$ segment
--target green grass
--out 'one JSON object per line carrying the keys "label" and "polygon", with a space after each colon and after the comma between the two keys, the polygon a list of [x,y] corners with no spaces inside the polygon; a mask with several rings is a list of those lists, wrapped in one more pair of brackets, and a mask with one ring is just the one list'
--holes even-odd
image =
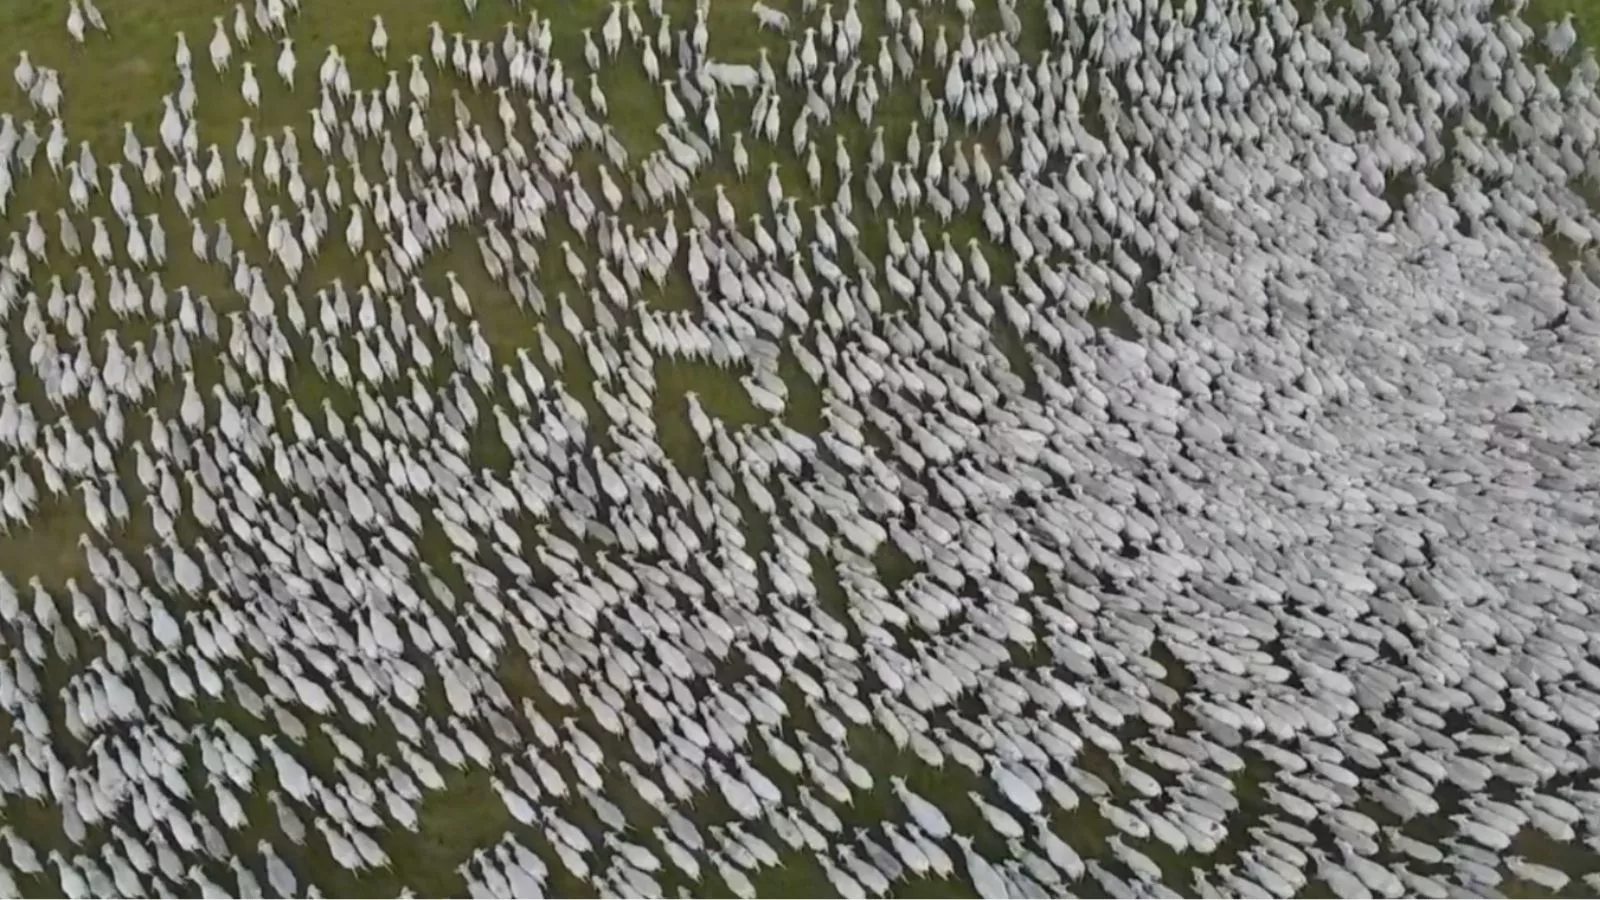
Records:
{"label": "green grass", "polygon": [[[229,11],[214,0],[100,0],[115,38],[92,36],[84,49],[69,44],[60,4],[12,3],[0,9],[0,110],[27,115],[8,73],[18,47],[65,73],[63,118],[69,138],[91,140],[102,167],[120,157],[122,122],[132,122],[146,143],[154,141],[162,94],[178,89],[172,58],[174,30],[185,30],[196,62],[202,147],[216,142],[229,166],[229,187],[200,207],[207,222],[226,218],[237,245],[258,260],[265,250],[243,223],[232,149],[245,108],[237,90],[241,47],[223,80],[212,74],[207,53],[212,15]],[[307,0],[292,27],[300,58],[299,89],[288,97],[273,72],[274,46],[258,35],[250,52],[263,87],[263,107],[252,114],[260,137],[292,122],[299,133],[308,186],[323,184],[321,161],[311,146],[306,109],[315,102],[316,71],[329,43],[344,49],[357,87],[380,88],[386,68],[366,50],[372,13],[387,20],[392,66],[425,49],[426,25],[436,17],[448,31],[498,41],[501,21],[515,17],[504,0],[486,0],[472,20],[455,1]],[[448,775],[448,786],[422,804],[420,834],[393,829],[382,837],[394,866],[355,878],[335,864],[315,835],[304,849],[273,841],[302,879],[333,895],[390,896],[407,886],[424,897],[463,894],[456,867],[508,831],[546,857],[554,894],[578,896],[590,889],[565,874],[539,833],[515,823],[480,771]],[[851,730],[850,753],[875,776],[876,786],[841,813],[849,826],[901,817],[886,780],[899,773],[919,792],[942,801],[958,830],[984,835],[979,845],[995,860],[1006,854],[963,797],[980,784],[956,763],[936,772],[871,728]],[[704,474],[704,460],[682,410],[689,390],[730,427],[764,422],[733,375],[709,365],[662,361],[656,367],[655,425],[666,453],[687,473]],[[53,587],[87,577],[77,538],[88,528],[76,493],[45,501],[30,529],[0,537],[0,570],[18,586],[36,575]],[[440,295],[447,269],[461,276],[499,364],[532,343],[536,321],[484,272],[475,244],[460,239],[425,267],[423,279]],[[803,209],[821,199],[807,195],[802,167],[789,150],[787,129],[776,149],[751,140],[752,178],[741,183],[732,170],[726,137],[717,162],[696,183],[692,200],[712,217],[714,184],[723,183],[742,217],[767,212],[763,178],[769,161],[779,162],[787,192],[801,194]],[[600,77],[618,134],[636,162],[658,144],[653,128],[665,116],[661,94],[630,57]],[[210,297],[220,314],[243,307],[223,269],[194,261],[175,206],[163,201],[170,259],[161,276],[170,292],[185,284]],[[754,61],[757,46],[769,46],[780,78],[785,54],[780,41],[759,35],[743,1],[712,4],[711,46],[720,59]],[[583,27],[598,28],[608,10],[603,0],[571,0],[549,10],[558,49],[582,92],[587,90],[579,43]],[[810,856],[792,855],[754,878],[763,896],[819,896],[834,892]],[[560,378],[589,411],[594,441],[603,441],[603,417],[580,346],[553,315],[545,322],[566,360]],[[586,321],[594,320],[584,293],[560,271],[558,243],[577,240],[560,216],[551,215],[540,286],[551,304],[564,291]],[[342,248],[343,218],[336,213],[322,257],[309,266],[297,293],[303,301],[335,274],[354,284],[364,271]],[[55,811],[33,803],[13,803],[0,816],[40,846],[68,851]],[[1104,857],[1107,824],[1088,802],[1074,812],[1057,814],[1052,825],[1084,854]],[[813,435],[821,428],[821,397],[786,353],[783,370],[791,393],[787,424]],[[514,700],[528,699],[554,722],[563,716],[514,647],[501,660],[502,684]],[[895,153],[917,115],[915,83],[886,89],[878,121]],[[15,230],[27,209],[58,206],[65,196],[41,161],[33,178],[20,183],[4,225]],[[327,399],[347,417],[357,401],[308,366],[293,374],[293,397],[308,414]],[[252,828],[228,838],[239,858],[254,861],[256,840],[274,838],[275,821],[262,795],[249,798]],[[863,249],[874,260],[882,256],[888,219],[908,234],[911,215],[872,214],[857,197]],[[640,836],[661,822],[613,769],[607,787]],[[642,304],[654,309],[692,309],[695,302],[678,272],[662,291],[646,284]],[[224,717],[252,738],[266,729],[239,709],[202,704],[180,714],[189,724]],[[835,120],[859,171],[864,168],[872,133],[842,109]],[[833,563],[819,555],[812,559],[820,600],[831,610],[846,604]],[[501,469],[506,457],[491,421],[474,436],[474,463]],[[1531,857],[1578,869],[1593,868],[1592,858],[1530,840],[1520,849]],[[392,747],[396,736],[382,718],[377,728],[336,723],[375,754]],[[970,884],[913,880],[894,887],[903,896],[964,896]],[[152,536],[145,514],[139,513],[118,542],[137,564]],[[449,119],[449,82],[429,64],[435,135]],[[461,581],[435,528],[421,555],[459,589]],[[311,768],[331,775],[334,752],[307,714]],[[1244,821],[1265,811],[1254,768],[1238,781]],[[1175,886],[1186,886],[1191,860],[1145,845]],[[875,563],[891,588],[911,572],[910,561],[886,550]],[[724,134],[729,135],[749,117],[747,100],[721,103]],[[1014,366],[1030,379],[1019,337],[1007,325],[999,338]],[[922,11],[929,37],[941,22],[958,31],[953,8],[932,5]],[[681,885],[664,874],[662,886],[710,896],[727,892],[712,874],[699,885]],[[31,894],[60,893],[53,869],[18,883]],[[149,331],[100,315],[90,332],[121,327],[125,344]],[[195,343],[201,382],[218,378],[219,368],[205,356],[223,351]],[[707,824],[729,816],[715,796],[698,803],[694,815]],[[493,142],[500,139],[492,105],[468,98]],[[1110,761],[1090,750],[1079,762],[1116,785]],[[597,837],[604,829],[587,810],[569,804],[568,817]],[[799,727],[816,729],[792,687],[784,695]],[[983,230],[968,216],[948,228],[957,245]],[[879,3],[862,8],[868,37],[882,29]],[[131,504],[141,506],[131,459],[121,465]],[[771,536],[757,520],[750,536],[751,554],[770,545]],[[625,218],[640,228],[660,224],[659,214],[629,210]],[[169,387],[157,401],[164,416],[175,414],[179,393]],[[997,280],[1011,277],[1002,252],[988,249]],[[954,139],[993,147],[994,134],[963,135],[952,125]],[[129,414],[129,441],[145,439],[144,419]],[[48,692],[71,673],[59,665],[45,673]],[[25,397],[44,418],[49,408],[35,386]],[[668,3],[675,23],[689,22],[688,3]],[[594,194],[597,184],[586,156],[576,165]],[[15,325],[9,339],[19,360],[28,345]],[[436,713],[445,709],[436,678],[428,701]],[[626,754],[625,747],[596,733],[607,753]],[[984,9],[977,31],[996,28],[992,9]],[[90,212],[110,218],[106,199],[97,195]],[[1043,28],[1032,27],[1026,48],[1036,50]],[[825,162],[825,196],[834,191],[832,168]],[[152,199],[133,187],[141,209],[152,209]],[[209,868],[210,877],[228,886],[226,871]],[[376,172],[376,154],[368,148],[366,172]],[[1241,824],[1228,848],[1245,846]],[[1176,688],[1185,675],[1169,658]],[[796,101],[787,97],[786,128]],[[69,413],[87,416],[80,402]],[[1531,885],[1508,885],[1531,895]]]}

